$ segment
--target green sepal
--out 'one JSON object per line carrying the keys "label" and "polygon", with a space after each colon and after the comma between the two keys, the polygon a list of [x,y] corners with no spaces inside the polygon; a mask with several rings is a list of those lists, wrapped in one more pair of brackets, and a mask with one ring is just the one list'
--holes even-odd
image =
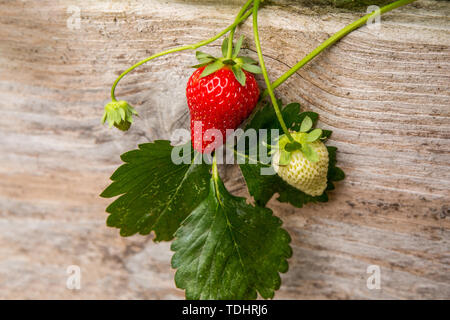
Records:
{"label": "green sepal", "polygon": [[244,37],[245,36],[241,35],[235,46],[233,56],[233,58],[236,58],[237,57],[239,53],[243,42]]}
{"label": "green sepal", "polygon": [[308,144],[302,144],[302,152],[305,157],[305,158],[311,162],[317,162],[319,161],[319,157],[316,151]]}
{"label": "green sepal", "polygon": [[205,63],[203,63],[191,66],[189,67],[192,68],[197,69],[205,66],[211,63],[209,62]]}
{"label": "green sepal", "polygon": [[255,60],[249,57],[241,56],[240,56],[235,59],[239,60],[239,59],[241,60],[243,64],[255,64],[259,63]]}
{"label": "green sepal", "polygon": [[308,142],[310,143],[315,141],[319,139],[322,135],[322,130],[318,128],[317,128],[308,133],[306,137],[306,142]]}
{"label": "green sepal", "polygon": [[238,82],[243,86],[245,86],[246,82],[246,76],[244,72],[242,70],[238,65],[233,65],[232,68],[232,70]]}
{"label": "green sepal", "polygon": [[242,35],[238,40],[234,48],[233,54],[232,58],[228,58],[229,38],[224,39],[221,47],[223,58],[216,58],[209,54],[198,51],[196,53],[196,57],[199,62],[200,63],[191,67],[198,68],[205,67],[200,77],[201,78],[208,76],[216,72],[226,66],[230,66],[233,73],[237,81],[244,87],[246,83],[246,76],[243,70],[251,73],[258,74],[263,73],[260,67],[256,65],[258,63],[253,58],[238,56],[243,42],[244,37]]}
{"label": "green sepal", "polygon": [[262,69],[258,66],[251,64],[244,64],[240,67],[245,70],[252,73],[256,74],[260,74],[262,73]]}
{"label": "green sepal", "polygon": [[199,61],[203,59],[213,59],[211,60],[217,59],[211,55],[210,54],[199,51],[196,52],[196,57]]}
{"label": "green sepal", "polygon": [[295,141],[294,142],[290,142],[286,144],[285,149],[288,152],[292,152],[298,150],[299,150],[303,147],[302,146],[299,142]]}
{"label": "green sepal", "polygon": [[110,129],[113,125],[120,130],[127,131],[130,127],[133,121],[132,115],[137,115],[137,113],[133,107],[129,105],[126,101],[122,100],[120,101],[112,101],[106,104],[104,113],[101,121],[104,123],[107,121]]}
{"label": "green sepal", "polygon": [[313,123],[312,119],[308,116],[306,116],[303,120],[300,127],[300,132],[307,132],[312,128],[313,124]]}
{"label": "green sepal", "polygon": [[282,166],[286,166],[289,165],[291,157],[291,152],[289,152],[285,150],[281,150],[280,153],[280,157],[278,161],[278,165]]}
{"label": "green sepal", "polygon": [[206,66],[201,75],[201,78],[209,75],[214,73],[224,67],[224,65],[222,61],[220,60],[216,60],[216,61]]}
{"label": "green sepal", "polygon": [[228,52],[228,37],[225,37],[221,47],[222,51],[223,58],[224,57],[226,57]]}
{"label": "green sepal", "polygon": [[232,59],[224,59],[226,60],[222,60],[223,64],[228,65],[232,65],[230,66],[236,65],[236,62]]}

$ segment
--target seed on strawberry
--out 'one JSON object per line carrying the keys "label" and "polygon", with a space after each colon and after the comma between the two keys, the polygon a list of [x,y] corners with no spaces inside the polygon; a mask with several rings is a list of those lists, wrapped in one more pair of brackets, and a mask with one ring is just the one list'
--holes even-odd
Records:
{"label": "seed on strawberry", "polygon": [[[259,73],[260,69],[252,59],[245,57],[237,57],[238,51],[230,58],[215,58],[205,53],[197,52],[197,58],[201,64],[196,66],[197,70],[192,74],[188,82],[186,90],[187,101],[191,118],[191,136],[194,149],[202,153],[206,151],[210,152],[225,142],[227,129],[236,129],[251,113],[258,102],[260,91],[253,73]],[[223,139],[216,139],[215,133],[209,136],[207,131],[212,129],[221,134]],[[242,38],[238,41],[242,42]]]}

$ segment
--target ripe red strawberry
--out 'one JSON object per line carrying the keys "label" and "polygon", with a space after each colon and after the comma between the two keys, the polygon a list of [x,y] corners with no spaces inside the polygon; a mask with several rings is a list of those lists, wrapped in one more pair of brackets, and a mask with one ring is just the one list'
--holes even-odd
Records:
{"label": "ripe red strawberry", "polygon": [[[210,152],[225,142],[227,129],[235,129],[251,114],[259,99],[260,90],[253,74],[260,72],[260,68],[255,65],[256,61],[245,57],[238,57],[236,52],[232,58],[221,58],[217,59],[207,54],[198,52],[197,57],[201,63],[190,78],[187,85],[186,94],[191,117],[191,137],[194,149],[200,152]],[[204,134],[210,129],[215,129],[221,132],[222,138],[217,140],[214,134],[209,136]],[[238,52],[242,41],[242,37],[238,43],[236,50]],[[223,51],[226,56],[226,45]],[[224,43],[228,43],[226,38]]]}
{"label": "ripe red strawberry", "polygon": [[[230,67],[226,66],[214,73],[203,78],[199,78],[206,67],[198,68],[189,79],[186,92],[191,118],[191,136],[195,150],[203,152],[208,145],[213,142],[214,138],[205,136],[206,129],[216,129],[220,131],[225,143],[226,129],[236,129],[251,113],[257,104],[260,92],[254,76],[250,73],[244,70],[246,78],[246,83],[244,87],[237,81],[233,72]],[[201,121],[201,126],[194,127],[196,121]],[[202,132],[195,132],[194,128],[200,129]],[[219,147],[217,142],[214,147]]]}

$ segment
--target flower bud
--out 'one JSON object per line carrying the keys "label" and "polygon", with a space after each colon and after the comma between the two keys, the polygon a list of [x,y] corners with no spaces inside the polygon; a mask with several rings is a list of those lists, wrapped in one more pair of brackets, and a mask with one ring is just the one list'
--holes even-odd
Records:
{"label": "flower bud", "polygon": [[133,121],[133,114],[137,115],[137,113],[133,107],[129,105],[126,101],[123,100],[119,101],[112,101],[106,104],[104,114],[102,118],[102,123],[108,122],[110,129],[113,125],[118,129],[123,131],[127,131],[130,127]]}

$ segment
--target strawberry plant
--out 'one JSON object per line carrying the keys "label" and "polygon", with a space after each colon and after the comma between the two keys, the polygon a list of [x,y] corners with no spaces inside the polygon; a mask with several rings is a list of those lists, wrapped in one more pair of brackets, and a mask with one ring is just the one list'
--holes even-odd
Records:
{"label": "strawberry plant", "polygon": [[[277,200],[300,208],[309,202],[328,202],[328,193],[335,188],[334,182],[344,179],[344,173],[336,164],[337,148],[323,144],[331,137],[331,131],[316,128],[318,114],[311,112],[301,112],[299,103],[290,103],[283,107],[273,91],[321,52],[352,31],[366,23],[376,12],[367,15],[347,26],[329,38],[274,82],[270,82],[262,51],[258,29],[258,11],[262,0],[247,0],[231,25],[213,37],[197,43],[163,51],[139,62],[122,73],[112,85],[111,100],[106,106],[102,121],[125,131],[129,129],[137,112],[125,101],[116,100],[115,89],[120,80],[128,73],[141,65],[164,55],[185,50],[195,50],[226,36],[222,44],[222,57],[218,58],[209,53],[195,52],[199,62],[187,83],[186,96],[191,118],[191,141],[181,146],[172,146],[169,141],[161,140],[139,145],[138,149],[124,153],[121,158],[124,163],[111,176],[112,183],[100,195],[107,198],[118,197],[107,208],[107,225],[120,229],[120,236],[155,234],[154,241],[173,241],[171,248],[173,252],[172,267],[176,269],[175,282],[177,287],[185,290],[187,299],[241,299],[272,298],[281,284],[280,273],[288,271],[288,260],[292,253],[289,234],[282,227],[282,223],[266,205],[275,194],[279,194]],[[225,145],[236,158],[253,203],[230,194],[221,180],[218,169],[219,152]],[[242,35],[234,44],[235,27],[253,15],[253,35],[259,61],[240,55],[243,39]],[[239,126],[245,132],[258,132],[263,134],[247,144],[247,134],[229,137]],[[410,3],[415,0],[399,0],[381,8],[380,14]],[[254,74],[261,74],[266,87],[265,91],[260,90]]]}

